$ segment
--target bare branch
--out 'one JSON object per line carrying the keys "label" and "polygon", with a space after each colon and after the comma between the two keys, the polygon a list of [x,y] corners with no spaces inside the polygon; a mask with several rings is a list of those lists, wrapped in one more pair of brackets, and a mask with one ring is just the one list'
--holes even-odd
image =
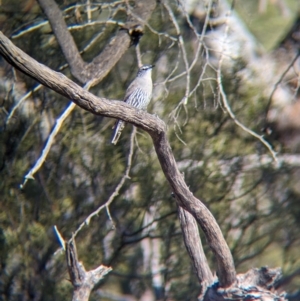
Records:
{"label": "bare branch", "polygon": [[190,72],[189,63],[187,57],[187,55],[184,42],[181,33],[180,28],[171,8],[167,3],[165,0],[163,3],[175,28],[176,32],[176,33],[178,36],[178,40],[179,46],[181,50],[184,63],[186,72],[186,89],[184,98],[181,101],[181,103],[185,105],[187,104],[190,91]]}
{"label": "bare branch", "polygon": [[60,244],[62,249],[65,251],[66,251],[66,244],[62,236],[57,228],[56,224],[55,226],[54,224],[54,231]]}
{"label": "bare branch", "polygon": [[25,176],[24,179],[25,177],[23,184],[19,185],[22,190],[29,179],[34,179],[34,174],[38,171],[45,161],[48,154],[56,136],[60,129],[64,121],[70,114],[76,106],[76,104],[72,102],[68,105],[68,106],[66,110],[64,112],[56,121],[55,127],[54,127],[49,136],[46,144],[42,151],[42,153],[38,160],[37,160],[35,164]]}
{"label": "bare branch", "polygon": [[21,98],[15,105],[12,109],[7,117],[6,121],[6,125],[8,125],[15,112],[23,102],[24,101],[30,97],[33,93],[39,90],[42,86],[43,85],[37,85],[35,88],[28,92],[24,95]]}
{"label": "bare branch", "polygon": [[300,51],[298,51],[298,52],[290,63],[282,74],[278,80],[275,84],[273,89],[268,100],[268,103],[267,103],[265,116],[267,117],[269,111],[271,106],[273,97],[279,85],[280,85],[284,78],[292,67],[293,67],[295,63],[298,59],[300,56]]}
{"label": "bare branch", "polygon": [[[48,138],[45,146],[42,151],[42,153],[38,160],[37,160],[35,164],[25,176],[25,178],[24,182],[20,186],[21,190],[25,185],[27,183],[28,179],[34,179],[34,175],[41,167],[45,161],[47,157],[55,138],[62,126],[67,117],[71,114],[74,109],[75,109],[76,105],[74,102],[70,102],[68,106],[64,111],[62,115],[56,120],[56,123],[50,134]],[[84,89],[89,90],[90,86],[91,86],[91,82],[89,82],[85,85]],[[40,87],[41,85],[37,86]]]}
{"label": "bare branch", "polygon": [[133,129],[131,136],[130,143],[130,148],[128,156],[127,165],[127,167],[125,173],[122,177],[120,181],[114,191],[110,196],[108,200],[94,211],[83,221],[73,235],[75,238],[80,231],[85,225],[89,225],[90,221],[93,217],[97,215],[105,208],[106,208],[108,216],[112,223],[113,223],[112,217],[111,217],[109,209],[110,204],[112,203],[116,196],[118,196],[120,190],[123,186],[125,182],[129,177],[129,174],[131,169],[133,152],[134,143],[134,139],[136,134],[136,129],[134,126]]}
{"label": "bare branch", "polygon": [[70,67],[72,73],[77,79],[81,78],[85,78],[84,73],[86,67],[86,63],[82,59],[80,55],[74,40],[72,36],[69,32],[63,17],[63,15],[60,9],[54,0],[38,0],[39,4],[48,18],[53,31],[59,43],[63,53]]}
{"label": "bare branch", "polygon": [[82,263],[78,261],[77,252],[74,237],[71,241],[66,243],[66,256],[69,274],[74,288],[73,294],[72,301],[88,301],[90,293],[95,285],[107,274],[112,270],[112,268],[101,265],[97,268],[93,270],[87,272],[84,267]]}
{"label": "bare branch", "polygon": [[181,223],[181,227],[185,244],[196,271],[197,276],[202,286],[202,291],[206,291],[206,286],[212,284],[213,280],[214,280],[205,255],[202,246],[197,224],[193,216],[182,208],[178,207],[180,223]]}

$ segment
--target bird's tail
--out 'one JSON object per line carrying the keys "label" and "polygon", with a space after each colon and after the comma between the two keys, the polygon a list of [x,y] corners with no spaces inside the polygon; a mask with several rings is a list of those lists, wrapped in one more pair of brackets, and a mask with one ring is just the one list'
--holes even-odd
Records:
{"label": "bird's tail", "polygon": [[125,126],[125,123],[123,121],[119,120],[115,122],[114,129],[113,136],[111,141],[112,145],[113,143],[115,146],[118,141],[120,137],[122,131]]}

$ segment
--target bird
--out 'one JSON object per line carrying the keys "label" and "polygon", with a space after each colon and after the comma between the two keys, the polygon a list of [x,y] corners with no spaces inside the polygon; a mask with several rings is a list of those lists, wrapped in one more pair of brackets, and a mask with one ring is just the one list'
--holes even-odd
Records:
{"label": "bird", "polygon": [[[138,109],[142,110],[146,110],[152,96],[152,91],[153,87],[152,80],[152,69],[155,65],[143,65],[138,71],[136,77],[129,86],[126,91],[125,96],[123,101],[128,104]],[[125,122],[121,120],[117,120],[113,128],[114,129],[113,136],[111,142],[112,144],[116,145],[120,137],[121,133],[125,126]]]}

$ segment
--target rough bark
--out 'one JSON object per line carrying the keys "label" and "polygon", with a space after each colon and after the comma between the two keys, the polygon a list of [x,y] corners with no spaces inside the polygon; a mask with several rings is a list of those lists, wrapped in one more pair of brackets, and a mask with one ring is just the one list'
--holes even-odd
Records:
{"label": "rough bark", "polygon": [[205,294],[199,298],[204,301],[232,301],[236,300],[243,301],[249,301],[253,300],[268,301],[274,300],[279,301],[287,301],[285,293],[278,294],[275,290],[276,284],[278,280],[281,276],[281,269],[271,269],[267,267],[263,267],[259,269],[254,268],[248,271],[247,273],[238,275],[236,285],[228,288],[221,288],[216,284],[209,287]]}
{"label": "rough bark", "polygon": [[74,238],[72,240],[66,243],[66,256],[68,269],[71,281],[74,288],[73,294],[72,301],[88,301],[91,292],[95,285],[107,274],[113,269],[101,265],[97,268],[90,271],[86,271],[82,263],[78,261],[77,251]]}
{"label": "rough bark", "polygon": [[235,269],[231,253],[219,227],[214,217],[202,202],[193,196],[179,171],[169,143],[166,136],[166,125],[162,120],[145,112],[136,110],[136,109],[122,102],[114,101],[110,101],[104,98],[99,98],[80,87],[76,84],[60,73],[53,71],[47,67],[35,61],[14,45],[0,31],[0,52],[7,61],[21,71],[53,90],[66,97],[71,99],[80,107],[94,114],[120,119],[133,124],[143,129],[149,133],[152,138],[162,169],[172,189],[179,206],[190,212],[200,225],[204,233],[210,248],[213,252],[215,256],[217,264],[217,271],[221,287],[228,287],[234,283],[236,279]]}
{"label": "rough bark", "polygon": [[178,208],[179,217],[185,245],[187,249],[196,271],[196,274],[202,286],[202,291],[206,291],[205,290],[207,286],[213,283],[214,279],[210,269],[202,246],[197,224],[193,216],[188,212],[179,206]]}
{"label": "rough bark", "polygon": [[87,65],[82,59],[74,40],[70,32],[69,32],[62,13],[60,9],[54,0],[37,0],[40,6],[48,18],[50,24],[52,28],[54,34],[68,63],[72,73],[74,77],[80,81],[86,81],[87,79],[85,75],[85,72]]}

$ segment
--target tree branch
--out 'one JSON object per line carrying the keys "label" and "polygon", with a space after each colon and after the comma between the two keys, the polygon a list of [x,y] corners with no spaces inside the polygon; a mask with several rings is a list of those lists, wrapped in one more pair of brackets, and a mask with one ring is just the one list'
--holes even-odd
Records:
{"label": "tree branch", "polygon": [[54,34],[69,65],[72,73],[75,78],[81,81],[83,77],[86,82],[85,70],[87,65],[82,59],[79,52],[74,40],[67,27],[62,13],[60,9],[54,0],[38,0],[39,4],[46,15],[52,28]]}
{"label": "tree branch", "polygon": [[48,18],[55,36],[68,63],[72,74],[77,80],[83,83],[93,80],[93,86],[100,82],[110,71],[113,67],[120,59],[128,48],[130,47],[132,38],[137,35],[142,35],[143,31],[144,23],[138,21],[138,19],[134,17],[136,15],[146,22],[150,17],[156,6],[156,0],[137,0],[133,9],[133,14],[129,14],[127,21],[123,27],[124,30],[120,30],[116,35],[106,46],[100,54],[94,58],[92,62],[88,63],[84,62],[80,54],[72,36],[67,27],[61,11],[60,9],[54,0],[38,0],[41,7]]}
{"label": "tree branch", "polygon": [[112,268],[101,265],[97,268],[93,270],[87,272],[84,267],[82,263],[78,261],[77,252],[74,237],[71,241],[66,243],[66,256],[68,269],[72,284],[74,288],[73,296],[71,301],[88,301],[91,292],[95,285],[107,274],[112,270]]}
{"label": "tree branch", "polygon": [[152,138],[158,158],[160,162],[162,169],[172,189],[177,201],[180,206],[192,214],[202,228],[208,243],[215,256],[217,264],[217,269],[220,286],[227,287],[233,284],[236,279],[236,275],[233,261],[230,250],[214,217],[202,202],[193,196],[185,182],[183,176],[179,171],[169,143],[166,136],[166,125],[162,120],[145,112],[137,110],[123,102],[113,101],[103,98],[99,98],[90,93],[79,86],[60,73],[53,71],[47,67],[37,62],[11,43],[0,31],[0,52],[7,61],[15,67],[44,85],[64,96],[71,99],[80,107],[94,114],[121,119],[122,120],[133,124],[143,129],[149,133]]}
{"label": "tree branch", "polygon": [[207,260],[203,250],[197,224],[193,216],[188,212],[182,208],[178,206],[179,220],[180,218],[181,227],[183,234],[184,241],[190,257],[196,270],[197,277],[202,285],[202,292],[206,291],[206,286],[213,282],[213,276],[207,262]]}
{"label": "tree branch", "polygon": [[156,152],[163,171],[172,189],[177,201],[180,206],[192,214],[201,227],[205,235],[208,244],[215,256],[217,264],[217,270],[219,279],[221,286],[227,287],[234,283],[236,274],[232,257],[229,248],[215,219],[211,213],[207,208],[200,200],[193,196],[184,180],[183,176],[179,171],[165,132],[165,130],[157,135],[155,132],[149,132],[153,140]]}

